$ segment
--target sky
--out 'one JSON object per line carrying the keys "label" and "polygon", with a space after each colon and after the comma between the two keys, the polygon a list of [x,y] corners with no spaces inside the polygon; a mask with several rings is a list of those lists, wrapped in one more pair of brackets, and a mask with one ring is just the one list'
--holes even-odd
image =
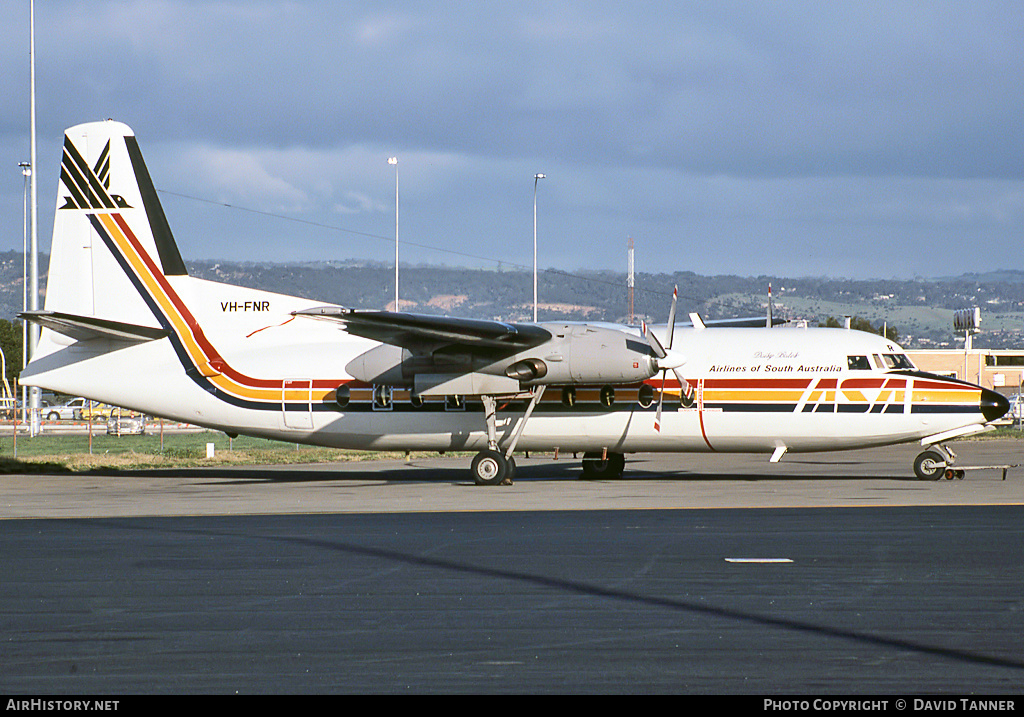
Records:
{"label": "sky", "polygon": [[[185,260],[394,262],[396,189],[401,262],[489,268],[532,268],[535,196],[539,266],[564,270],[626,270],[628,240],[634,239],[637,272],[908,279],[1024,267],[1024,53],[1019,52],[1024,4],[1017,2],[757,2],[593,2],[317,2],[265,0],[51,0],[36,3],[39,245],[49,249],[63,129],[82,122],[113,117],[133,127]],[[29,159],[29,1],[7,0],[0,9],[0,250],[23,249],[24,181],[18,163]]]}

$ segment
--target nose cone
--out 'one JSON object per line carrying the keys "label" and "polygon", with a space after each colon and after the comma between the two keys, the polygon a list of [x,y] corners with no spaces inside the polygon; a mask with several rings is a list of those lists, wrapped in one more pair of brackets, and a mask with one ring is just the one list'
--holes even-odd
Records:
{"label": "nose cone", "polygon": [[1009,401],[1006,397],[999,393],[988,389],[983,389],[980,401],[980,408],[988,423],[1000,418],[1008,411],[1010,406]]}

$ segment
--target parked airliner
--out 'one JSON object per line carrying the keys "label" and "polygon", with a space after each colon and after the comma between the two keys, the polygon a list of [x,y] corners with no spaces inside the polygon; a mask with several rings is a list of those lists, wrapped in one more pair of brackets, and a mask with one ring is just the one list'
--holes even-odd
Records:
{"label": "parked airliner", "polygon": [[43,327],[37,351],[21,375],[23,383],[235,434],[351,449],[475,452],[471,474],[479,484],[509,483],[515,472],[515,451],[582,453],[584,476],[620,476],[627,454],[639,452],[753,452],[778,461],[787,453],[842,450],[917,441],[925,448],[914,464],[919,478],[935,477],[955,460],[944,442],[986,429],[1009,408],[1005,397],[976,385],[918,372],[897,343],[866,332],[823,328],[769,328],[707,326],[697,315],[676,327],[674,298],[665,327],[560,322],[518,323],[355,309],[189,277],[131,128],[110,120],[73,126],[65,134],[44,310],[24,314]]}

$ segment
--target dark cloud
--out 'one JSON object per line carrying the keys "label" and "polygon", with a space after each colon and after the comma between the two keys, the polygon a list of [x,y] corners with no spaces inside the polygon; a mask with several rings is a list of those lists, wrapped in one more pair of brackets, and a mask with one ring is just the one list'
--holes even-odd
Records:
{"label": "dark cloud", "polygon": [[[69,124],[110,116],[134,126],[165,198],[186,254],[211,256],[210,232],[224,236],[215,245],[225,258],[388,257],[385,244],[393,228],[393,175],[383,159],[401,153],[405,237],[435,250],[409,248],[410,259],[461,263],[466,253],[526,264],[532,238],[533,173],[548,173],[540,192],[547,261],[567,269],[585,265],[621,269],[627,237],[636,237],[640,263],[713,272],[866,275],[950,273],[931,258],[973,247],[960,266],[975,270],[1022,263],[1017,240],[1024,217],[1024,149],[1018,127],[1024,96],[1017,35],[1024,11],[1012,3],[649,3],[638,8],[616,3],[406,3],[110,1],[67,0],[37,5],[41,230],[48,231],[60,133]],[[21,216],[21,179],[16,163],[27,157],[27,9],[6,3],[1,56],[6,68],[0,87],[10,100],[0,112],[0,137],[10,176],[0,197],[6,216]],[[311,231],[308,223],[255,221],[180,194],[268,211],[340,229]],[[20,222],[7,221],[0,248],[21,247]]]}

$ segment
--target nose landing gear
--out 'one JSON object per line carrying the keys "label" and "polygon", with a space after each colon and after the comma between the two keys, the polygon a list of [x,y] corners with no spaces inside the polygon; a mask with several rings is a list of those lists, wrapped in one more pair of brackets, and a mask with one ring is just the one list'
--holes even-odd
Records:
{"label": "nose landing gear", "polygon": [[938,480],[950,473],[954,477],[962,477],[963,473],[951,467],[957,456],[942,444],[935,444],[917,456],[914,463],[914,470],[919,480]]}

